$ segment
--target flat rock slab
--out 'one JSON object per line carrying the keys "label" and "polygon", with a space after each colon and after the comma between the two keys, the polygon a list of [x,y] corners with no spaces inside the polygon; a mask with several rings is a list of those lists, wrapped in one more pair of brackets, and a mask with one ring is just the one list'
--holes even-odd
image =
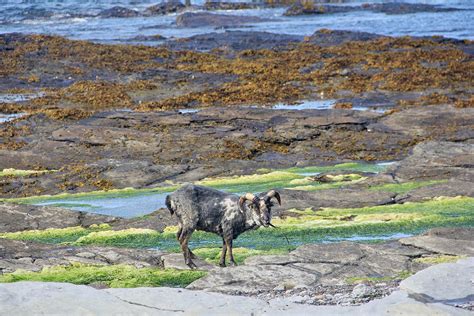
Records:
{"label": "flat rock slab", "polygon": [[231,267],[224,269],[214,270],[206,276],[190,284],[187,289],[204,289],[210,291],[228,293],[255,293],[261,290],[271,290],[277,287],[293,287],[299,285],[308,285],[314,283],[317,279],[317,275],[296,269],[291,267],[283,266],[270,265],[258,266],[245,266]]}
{"label": "flat rock slab", "polygon": [[161,258],[162,252],[155,250],[134,249],[107,247],[86,246],[78,247],[37,243],[35,242],[10,240],[0,238],[0,274],[5,273],[10,273],[20,269],[31,271],[40,271],[45,267],[56,266],[61,265],[66,266],[75,263],[79,263],[97,265],[104,265],[123,264],[132,265],[138,268],[146,267],[150,266],[155,267],[162,267],[162,262]]}
{"label": "flat rock slab", "polygon": [[432,252],[450,255],[461,255],[474,256],[474,241],[470,240],[461,240],[451,239],[433,236],[418,236],[416,237],[404,238],[400,240],[400,243],[425,249]]}
{"label": "flat rock slab", "polygon": [[82,226],[87,227],[93,224],[112,223],[118,221],[120,218],[83,212],[78,212],[56,207],[42,206],[24,205],[5,203],[0,203],[0,232],[13,232],[27,230],[53,228],[63,228],[75,226]]}
{"label": "flat rock slab", "polygon": [[474,258],[459,260],[458,263],[447,263],[434,266],[422,271],[411,277],[401,282],[400,288],[413,295],[420,295],[427,300],[449,303],[454,300],[457,303],[462,303],[470,301],[474,301]]}

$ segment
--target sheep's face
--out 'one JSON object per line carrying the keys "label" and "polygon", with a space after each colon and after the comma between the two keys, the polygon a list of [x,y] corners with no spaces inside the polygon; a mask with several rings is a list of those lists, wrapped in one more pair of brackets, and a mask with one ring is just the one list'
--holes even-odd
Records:
{"label": "sheep's face", "polygon": [[260,222],[261,222],[263,226],[267,227],[270,225],[272,213],[271,215],[271,209],[274,204],[270,201],[270,198],[262,198],[264,199],[260,199],[258,203],[259,205],[258,210],[259,208],[260,218]]}
{"label": "sheep's face", "polygon": [[276,191],[272,190],[266,194],[260,197],[257,197],[252,194],[248,193],[240,198],[241,207],[245,201],[251,202],[247,206],[252,212],[252,217],[255,222],[260,226],[266,227],[271,226],[272,208],[274,204],[271,199],[275,197],[281,206],[281,202],[279,194]]}

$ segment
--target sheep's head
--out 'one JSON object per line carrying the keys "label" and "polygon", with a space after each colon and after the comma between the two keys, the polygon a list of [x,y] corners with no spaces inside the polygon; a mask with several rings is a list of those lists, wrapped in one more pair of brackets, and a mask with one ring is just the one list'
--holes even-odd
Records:
{"label": "sheep's head", "polygon": [[271,209],[273,205],[272,199],[275,198],[281,206],[281,200],[280,196],[278,192],[274,190],[270,190],[268,193],[257,196],[251,193],[247,193],[240,197],[239,204],[240,209],[244,211],[244,206],[247,202],[247,206],[253,213],[253,217],[256,222],[261,226],[267,227],[271,225]]}

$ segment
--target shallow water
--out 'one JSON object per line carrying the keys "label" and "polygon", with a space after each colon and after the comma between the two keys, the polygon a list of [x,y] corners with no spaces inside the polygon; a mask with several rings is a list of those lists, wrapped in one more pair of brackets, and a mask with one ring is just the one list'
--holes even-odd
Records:
{"label": "shallow water", "polygon": [[0,113],[0,124],[3,123],[8,122],[21,117],[25,115],[26,115],[26,113],[22,113],[8,114]]}
{"label": "shallow water", "polygon": [[165,207],[165,198],[170,193],[148,193],[150,192],[124,197],[101,198],[97,199],[83,197],[85,198],[68,198],[60,200],[41,202],[36,205],[48,205],[59,206],[77,211],[83,211],[92,213],[123,217],[128,218],[142,216],[150,213],[161,208]]}
{"label": "shallow water", "polygon": [[[76,196],[72,195],[66,198],[61,198],[55,199],[47,198],[34,202],[35,205],[48,205],[64,207],[73,210],[128,218],[146,215],[154,211],[165,207],[165,197],[170,193],[144,191],[140,193],[139,189],[136,193],[123,196],[112,194],[108,196],[97,197],[93,196]],[[351,167],[337,167],[344,165],[340,165],[325,167],[307,167],[286,169],[290,172],[302,176],[313,176],[325,171],[332,169],[337,170],[348,170],[374,172],[379,172],[385,169],[388,165],[374,164],[361,164]],[[241,183],[218,185],[212,186],[217,189],[228,192],[239,194],[250,191],[261,192],[279,187],[279,183],[284,183],[276,180],[266,182],[247,184]]]}
{"label": "shallow water", "polygon": [[[157,2],[144,0],[86,1],[59,0],[41,1],[0,0],[0,33],[12,32],[54,34],[65,36],[69,38],[90,40],[107,43],[141,43],[132,40],[137,36],[158,34],[168,37],[185,37],[217,31],[210,27],[192,28],[178,28],[174,25],[176,14],[163,16],[124,18],[102,18],[89,16],[98,14],[101,10],[117,6],[121,6],[140,11]],[[414,3],[425,3],[467,9],[466,11],[460,11],[433,13],[421,13],[397,15],[387,15],[383,13],[363,12],[354,12],[324,15],[289,17],[282,16],[284,8],[229,11],[218,11],[218,13],[242,15],[252,15],[274,20],[232,28],[231,30],[265,31],[274,33],[304,35],[310,35],[320,28],[340,29],[376,33],[397,36],[403,35],[422,36],[442,35],[448,37],[474,39],[474,15],[474,0],[447,0],[445,1],[408,1]],[[361,3],[382,1],[353,1],[348,5],[360,5]],[[148,45],[159,45],[163,41],[143,42]],[[39,11],[34,12],[33,9],[46,10],[46,16]],[[192,3],[198,5],[204,2],[200,0]]]}
{"label": "shallow water", "polygon": [[16,94],[8,93],[6,94],[0,94],[0,103],[12,103],[23,102],[34,99],[40,97],[44,95],[44,93],[28,93]]}

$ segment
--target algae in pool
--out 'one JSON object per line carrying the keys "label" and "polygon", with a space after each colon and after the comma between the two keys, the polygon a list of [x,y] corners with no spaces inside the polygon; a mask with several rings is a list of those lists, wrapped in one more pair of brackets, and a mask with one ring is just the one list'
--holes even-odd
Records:
{"label": "algae in pool", "polygon": [[[234,243],[235,247],[245,249],[240,251],[240,260],[254,254],[271,254],[288,252],[303,244],[322,242],[333,242],[345,240],[355,241],[372,242],[390,239],[396,239],[419,233],[434,227],[474,227],[474,198],[464,197],[439,199],[423,202],[388,205],[348,209],[326,209],[315,212],[309,209],[302,211],[294,210],[300,217],[275,218],[272,222],[279,228],[262,228],[244,233]],[[0,234],[2,238],[29,240],[58,243],[67,242],[76,245],[103,245],[123,247],[148,248],[155,248],[166,251],[180,251],[175,235],[176,227],[169,227],[162,233],[149,229],[130,229],[115,231],[103,226],[96,227],[94,231],[65,229],[63,230],[51,229],[47,232],[43,231],[31,231]],[[190,246],[194,249],[207,249],[200,252],[209,254],[218,251],[209,249],[220,249],[222,242],[218,235],[197,231],[192,236]],[[204,257],[210,260],[214,258]]]}
{"label": "algae in pool", "polygon": [[[0,201],[39,205],[63,206],[76,211],[83,211],[113,216],[119,216],[127,218],[146,215],[158,209],[165,207],[165,199],[167,194],[180,186],[176,185],[151,189],[126,189],[112,190],[108,192],[100,191],[75,194],[61,194],[53,196],[43,196],[9,199],[4,199]],[[358,178],[353,181],[343,181],[325,184],[321,184],[315,181],[310,181],[305,177],[316,175],[322,172],[335,171],[362,172],[380,172],[387,168],[387,164],[373,164],[352,162],[328,166],[297,167],[275,171],[265,170],[259,174],[251,175],[204,179],[195,183],[232,193],[253,192],[263,192],[275,188],[290,188],[308,190],[315,190],[339,187],[353,183],[363,178]]]}

